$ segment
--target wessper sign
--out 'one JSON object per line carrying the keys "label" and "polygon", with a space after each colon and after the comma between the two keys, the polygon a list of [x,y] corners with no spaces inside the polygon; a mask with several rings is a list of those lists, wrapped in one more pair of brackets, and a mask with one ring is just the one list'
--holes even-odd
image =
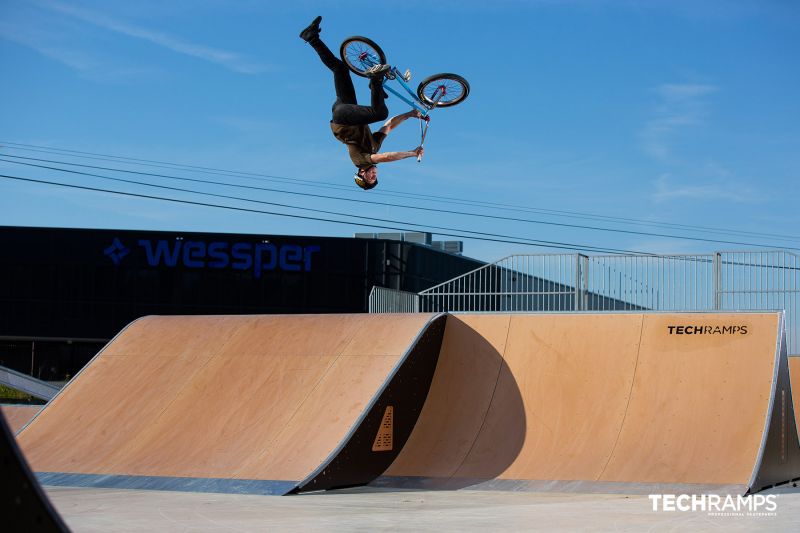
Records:
{"label": "wessper sign", "polygon": [[[140,239],[137,243],[144,253],[147,263],[154,267],[160,266],[175,267],[179,265],[192,269],[208,268],[215,269],[252,270],[254,278],[260,278],[263,272],[277,270],[290,272],[311,271],[315,254],[321,250],[317,245],[304,246],[297,244],[284,244],[280,245],[266,242],[261,243],[187,240],[178,238],[174,240],[154,240]],[[130,251],[115,237],[113,244],[104,251],[118,266]]]}

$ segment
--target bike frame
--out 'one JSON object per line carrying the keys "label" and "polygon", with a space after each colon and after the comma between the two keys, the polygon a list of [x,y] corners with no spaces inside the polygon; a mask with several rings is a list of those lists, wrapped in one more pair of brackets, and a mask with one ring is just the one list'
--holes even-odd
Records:
{"label": "bike frame", "polygon": [[[391,72],[393,76],[384,78],[383,83],[384,89],[390,92],[402,100],[421,113],[423,117],[427,117],[429,112],[433,109],[440,98],[444,96],[443,94],[439,95],[435,100],[433,105],[428,105],[421,101],[417,95],[405,81],[397,67],[392,67]],[[409,99],[399,91],[388,85],[388,81],[396,80],[410,97]]]}
{"label": "bike frame", "polygon": [[[420,122],[421,138],[421,142],[420,146],[423,146],[429,125],[430,118],[429,113],[444,95],[444,93],[437,95],[434,93],[435,98],[432,106],[422,102],[418,96],[406,82],[397,67],[391,67],[391,71],[392,77],[386,76],[382,82],[383,88],[402,100],[421,113],[423,119]],[[399,91],[388,85],[388,81],[396,81],[405,91],[411,98],[407,97]],[[417,161],[421,162],[421,156],[417,156]]]}

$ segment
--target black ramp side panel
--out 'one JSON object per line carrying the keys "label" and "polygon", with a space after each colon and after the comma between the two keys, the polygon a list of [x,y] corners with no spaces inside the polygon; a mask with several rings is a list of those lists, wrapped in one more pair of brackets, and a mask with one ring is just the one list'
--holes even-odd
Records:
{"label": "black ramp side panel", "polygon": [[300,485],[294,492],[303,492],[355,486],[368,484],[384,472],[395,459],[411,434],[427,397],[437,363],[443,337],[447,316],[441,315],[432,319],[411,348],[406,358],[363,420],[328,464]]}
{"label": "black ramp side panel", "polygon": [[3,531],[16,532],[68,532],[68,529],[49,501],[33,475],[10,430],[4,416],[0,413],[0,423],[2,434],[2,444],[0,450],[2,461],[0,468],[0,519]]}
{"label": "black ramp side panel", "polygon": [[768,421],[767,436],[760,462],[755,473],[749,492],[753,493],[774,485],[800,478],[800,444],[797,431],[789,373],[785,327],[781,321],[781,338],[777,356],[777,369],[773,391],[773,402]]}

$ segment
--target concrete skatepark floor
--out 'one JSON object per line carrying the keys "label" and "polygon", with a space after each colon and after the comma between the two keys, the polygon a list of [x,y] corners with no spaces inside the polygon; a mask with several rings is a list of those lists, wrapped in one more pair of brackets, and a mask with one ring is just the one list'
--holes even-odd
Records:
{"label": "concrete skatepark floor", "polygon": [[655,512],[648,496],[484,491],[405,491],[362,488],[283,497],[269,496],[47,487],[47,494],[73,532],[145,531],[238,532],[263,531],[523,531],[529,530],[558,531],[796,531],[800,530],[800,489],[787,486],[759,493],[776,495],[776,516],[710,516],[703,512]]}

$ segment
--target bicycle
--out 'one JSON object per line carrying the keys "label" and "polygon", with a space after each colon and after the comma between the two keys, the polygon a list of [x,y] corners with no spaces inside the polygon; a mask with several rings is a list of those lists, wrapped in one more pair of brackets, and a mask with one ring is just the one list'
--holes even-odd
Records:
{"label": "bicycle", "polygon": [[[415,93],[408,84],[411,78],[411,73],[409,69],[403,73],[394,65],[385,75],[382,87],[421,113],[422,117],[420,121],[421,137],[420,146],[423,146],[430,122],[429,112],[438,107],[452,107],[464,101],[470,92],[470,86],[466,79],[459,75],[451,73],[442,73],[429,76],[420,82]],[[343,41],[340,48],[340,56],[351,72],[362,77],[367,77],[366,72],[369,68],[379,64],[387,64],[386,55],[376,43],[368,38],[360,36],[352,36]],[[397,89],[389,85],[392,80],[396,82],[410,98]],[[421,162],[421,155],[416,160]]]}

